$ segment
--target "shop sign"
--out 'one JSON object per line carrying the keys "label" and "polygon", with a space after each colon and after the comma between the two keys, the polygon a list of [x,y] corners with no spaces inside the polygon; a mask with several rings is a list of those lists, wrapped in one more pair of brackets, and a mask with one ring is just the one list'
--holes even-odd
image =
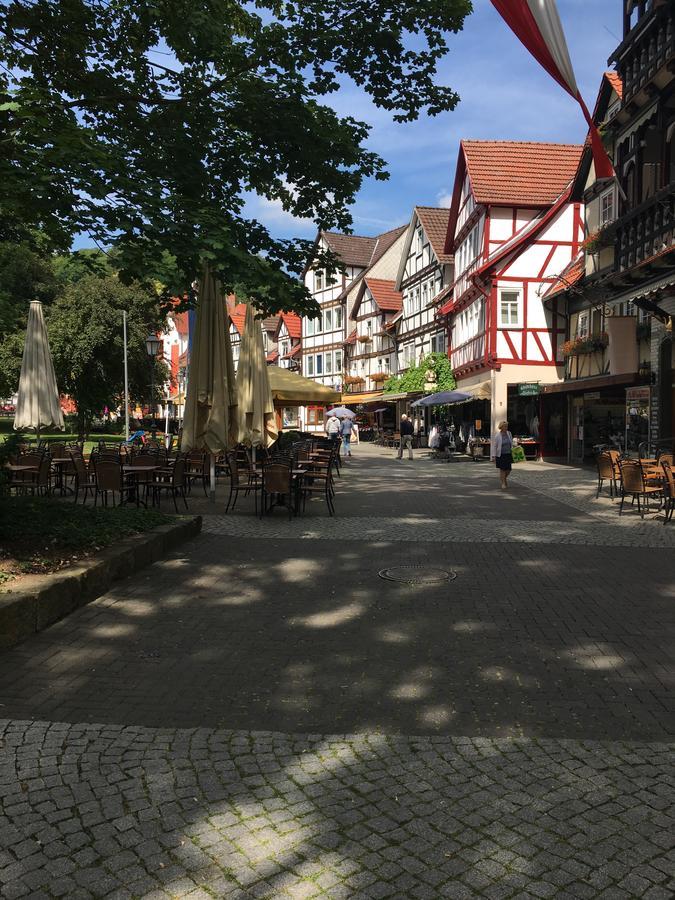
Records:
{"label": "shop sign", "polygon": [[644,405],[648,405],[650,401],[650,387],[646,386],[642,386],[638,387],[631,387],[626,389],[626,398],[627,404]]}
{"label": "shop sign", "polygon": [[541,391],[541,387],[539,383],[522,383],[517,385],[517,392],[518,396],[538,396]]}
{"label": "shop sign", "polygon": [[594,392],[587,392],[583,394],[584,400],[598,400],[602,397],[600,391],[596,391]]}

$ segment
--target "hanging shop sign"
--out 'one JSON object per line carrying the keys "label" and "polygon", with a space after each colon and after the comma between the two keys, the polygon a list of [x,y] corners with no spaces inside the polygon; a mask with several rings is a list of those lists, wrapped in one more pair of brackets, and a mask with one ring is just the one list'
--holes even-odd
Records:
{"label": "hanging shop sign", "polygon": [[523,383],[517,385],[517,392],[518,396],[538,396],[541,392],[541,387],[539,383]]}

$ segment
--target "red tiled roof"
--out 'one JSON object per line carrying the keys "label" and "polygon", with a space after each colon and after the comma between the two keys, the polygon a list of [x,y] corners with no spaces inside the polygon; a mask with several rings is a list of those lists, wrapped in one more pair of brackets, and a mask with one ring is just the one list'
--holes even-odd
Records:
{"label": "red tiled roof", "polygon": [[277,361],[279,357],[279,353],[276,349],[267,354],[266,359],[267,363],[273,363]]}
{"label": "red tiled roof", "polygon": [[525,142],[464,140],[461,144],[476,201],[480,204],[510,205],[544,207],[553,203],[575,176],[583,149],[582,145]]}
{"label": "red tiled roof", "polygon": [[242,336],[244,332],[246,313],[246,304],[243,303],[232,306],[228,306],[230,318],[240,336]]}
{"label": "red tiled roof", "polygon": [[276,330],[278,323],[279,315],[267,317],[262,320],[262,327],[264,331],[273,332]]}
{"label": "red tiled roof", "polygon": [[348,345],[354,345],[357,340],[357,330],[355,327],[344,343]]}
{"label": "red tiled roof", "polygon": [[569,288],[578,283],[583,277],[585,273],[585,257],[582,251],[560,274],[543,296],[543,299],[547,300],[565,292]]}
{"label": "red tiled roof", "polygon": [[402,309],[402,294],[395,290],[395,282],[387,280],[370,278],[366,277],[365,282],[376,304],[382,312],[397,312]]}
{"label": "red tiled roof", "polygon": [[294,357],[300,352],[302,348],[300,343],[298,343],[282,358],[289,359]]}
{"label": "red tiled roof", "polygon": [[437,208],[417,206],[415,212],[430,242],[436,256],[441,264],[452,262],[453,258],[451,254],[446,254],[444,249],[450,213],[449,208]]}
{"label": "red tiled roof", "polygon": [[620,99],[623,99],[623,83],[618,73],[613,71],[604,72],[605,76]]}
{"label": "red tiled roof", "polygon": [[327,232],[321,232],[321,236],[325,240],[332,252],[339,256],[344,264],[366,268],[374,264],[408,227],[404,225],[395,228],[374,237],[368,237]]}
{"label": "red tiled roof", "polygon": [[280,316],[286,326],[288,333],[291,338],[300,339],[302,334],[302,319],[294,313],[290,312],[282,312]]}

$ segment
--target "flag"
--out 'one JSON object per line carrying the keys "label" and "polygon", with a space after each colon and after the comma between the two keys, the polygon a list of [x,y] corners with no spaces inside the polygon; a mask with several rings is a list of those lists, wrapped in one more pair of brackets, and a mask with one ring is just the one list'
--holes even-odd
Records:
{"label": "flag", "polygon": [[555,0],[491,0],[493,5],[517,37],[540,64],[559,85],[579,103],[589,127],[597,179],[612,178],[616,175],[613,166],[604,148],[601,136],[579,91]]}

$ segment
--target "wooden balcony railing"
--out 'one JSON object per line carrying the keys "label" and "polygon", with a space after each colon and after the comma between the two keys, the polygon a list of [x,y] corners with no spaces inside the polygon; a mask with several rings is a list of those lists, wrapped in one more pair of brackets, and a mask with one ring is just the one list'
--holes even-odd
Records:
{"label": "wooden balcony railing", "polygon": [[624,56],[620,59],[619,66],[624,85],[624,104],[628,104],[635,95],[649,84],[656,73],[675,58],[675,24],[672,12],[666,12],[665,8],[660,8],[647,13],[645,17],[651,16],[652,20],[632,45],[628,47]]}
{"label": "wooden balcony railing", "polygon": [[675,210],[675,184],[671,184],[637,207],[621,217],[616,224],[616,240],[615,247],[617,271],[625,270],[653,256],[673,244],[673,229]]}

